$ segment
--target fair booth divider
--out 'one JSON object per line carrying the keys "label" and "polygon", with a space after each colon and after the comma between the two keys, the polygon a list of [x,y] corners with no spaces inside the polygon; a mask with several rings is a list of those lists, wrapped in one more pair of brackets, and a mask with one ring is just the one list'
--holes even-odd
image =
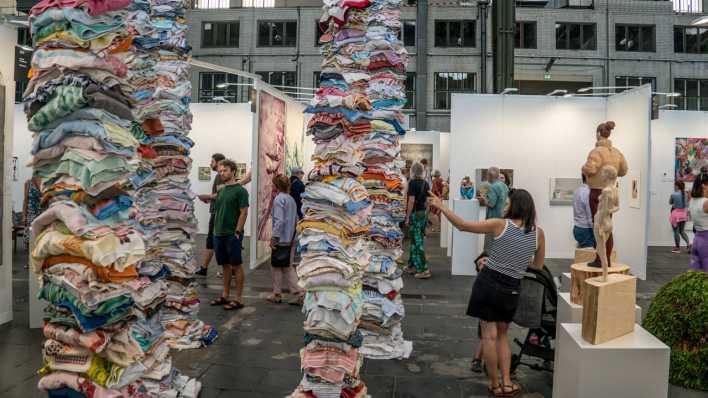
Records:
{"label": "fair booth divider", "polygon": [[[649,208],[649,167],[650,145],[651,89],[648,85],[604,98],[594,97],[570,97],[458,94],[453,95],[451,115],[450,159],[450,196],[453,210],[463,205],[459,199],[459,183],[464,175],[475,175],[475,171],[493,166],[513,170],[513,187],[529,190],[535,201],[538,224],[544,229],[546,236],[546,258],[573,258],[575,243],[572,233],[573,221],[572,206],[552,204],[550,195],[552,178],[580,178],[580,171],[589,151],[595,146],[597,125],[608,120],[614,120],[618,124],[611,137],[613,144],[624,153],[629,165],[629,175],[620,179],[620,211],[616,214],[614,236],[619,262],[631,265],[633,274],[642,279],[646,279],[647,245],[647,231]],[[472,260],[479,254],[481,244],[454,250],[463,233],[456,231],[453,235],[453,268],[458,274],[471,275],[475,274]],[[471,219],[484,219],[484,210],[475,215]],[[631,201],[632,179],[636,188],[635,197]]]}

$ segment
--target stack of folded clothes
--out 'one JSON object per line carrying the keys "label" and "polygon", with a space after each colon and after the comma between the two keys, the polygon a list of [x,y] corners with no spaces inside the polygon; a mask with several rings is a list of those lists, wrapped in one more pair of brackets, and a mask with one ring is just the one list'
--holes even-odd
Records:
{"label": "stack of folded clothes", "polygon": [[366,358],[377,359],[408,358],[412,350],[412,342],[404,340],[401,325],[404,309],[400,293],[403,286],[402,271],[395,266],[403,254],[402,247],[403,235],[398,225],[405,219],[405,201],[402,180],[402,168],[404,164],[400,157],[400,147],[399,136],[404,133],[398,124],[406,100],[404,87],[407,52],[399,39],[400,25],[400,0],[372,0],[366,31],[366,47],[370,55],[368,69],[370,74],[366,91],[372,109],[371,132],[364,137],[362,147],[366,170],[362,177],[373,205],[371,224],[367,249],[372,257],[363,280],[364,298],[361,326],[363,338],[361,352]]}
{"label": "stack of folded clothes", "polygon": [[[134,42],[139,33],[130,21],[141,7],[126,0],[43,0],[30,11],[30,26],[34,47],[30,82],[24,96],[29,129],[34,133],[31,164],[40,183],[42,211],[31,225],[31,267],[40,279],[40,297],[49,303],[45,312],[42,378],[37,386],[53,397],[196,397],[202,385],[173,368],[169,354],[171,334],[178,334],[163,325],[162,311],[175,301],[171,281],[164,275],[143,272],[143,264],[150,258],[152,247],[146,244],[144,229],[139,222],[138,191],[156,178],[150,161],[159,159],[136,113],[141,98],[129,72],[143,55]],[[188,207],[178,209],[184,222],[189,222]],[[187,308],[192,305],[193,295],[189,292]],[[170,257],[182,260],[184,254]],[[191,330],[182,324],[179,330]],[[177,269],[191,269],[181,264]]]}
{"label": "stack of folded clothes", "polygon": [[189,59],[190,49],[185,40],[187,26],[184,17],[184,2],[180,0],[135,0],[130,9],[129,19],[136,34],[134,41],[136,53],[129,61],[128,79],[136,87],[133,98],[136,103],[134,112],[137,124],[141,127],[144,134],[140,137],[143,151],[141,186],[136,195],[138,211],[137,219],[146,241],[146,256],[140,264],[140,273],[155,279],[165,279],[168,287],[161,318],[169,346],[176,349],[196,348],[213,343],[217,331],[197,319],[199,303],[193,274],[197,269],[194,253],[194,236],[197,232],[194,210],[194,194],[191,190],[189,176],[192,161],[189,155],[194,143],[188,138],[192,117],[189,108],[191,89],[189,78]]}

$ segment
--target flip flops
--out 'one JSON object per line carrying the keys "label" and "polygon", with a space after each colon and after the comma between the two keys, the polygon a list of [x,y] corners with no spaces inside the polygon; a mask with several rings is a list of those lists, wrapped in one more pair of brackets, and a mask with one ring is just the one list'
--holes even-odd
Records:
{"label": "flip flops", "polygon": [[242,303],[241,303],[237,301],[231,301],[229,302],[223,306],[224,310],[228,310],[226,311],[233,310],[237,310],[245,307],[244,306]]}

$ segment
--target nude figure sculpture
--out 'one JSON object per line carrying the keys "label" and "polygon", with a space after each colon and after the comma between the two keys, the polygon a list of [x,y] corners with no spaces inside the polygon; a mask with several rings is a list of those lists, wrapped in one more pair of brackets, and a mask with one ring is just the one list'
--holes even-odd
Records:
{"label": "nude figure sculpture", "polygon": [[603,273],[603,281],[607,281],[609,261],[609,253],[605,250],[601,250],[604,248],[607,241],[612,234],[613,226],[612,215],[619,210],[619,197],[617,187],[617,180],[618,174],[616,168],[610,165],[606,165],[601,168],[600,173],[604,186],[600,195],[597,212],[594,219],[594,234],[598,248],[597,253],[601,262]]}

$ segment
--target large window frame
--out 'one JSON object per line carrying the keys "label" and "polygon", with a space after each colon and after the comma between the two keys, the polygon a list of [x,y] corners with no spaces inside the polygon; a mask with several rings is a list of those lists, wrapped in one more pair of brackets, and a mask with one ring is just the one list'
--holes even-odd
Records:
{"label": "large window frame", "polygon": [[615,50],[619,52],[656,52],[656,25],[628,24],[615,24]]}
{"label": "large window frame", "polygon": [[257,24],[257,47],[293,47],[297,46],[298,34],[297,20],[259,20]]}
{"label": "large window frame", "polygon": [[[248,102],[249,98],[249,85],[250,79],[245,78],[232,74],[221,72],[215,72],[209,71],[199,73],[199,79],[198,102],[205,103],[214,102],[214,98],[218,97],[222,97],[229,102]],[[217,85],[222,83],[232,83],[233,85],[218,89]]]}
{"label": "large window frame", "polygon": [[259,75],[263,81],[271,85],[275,86],[296,87],[298,86],[296,72],[294,71],[258,71],[254,73]]}
{"label": "large window frame", "polygon": [[404,85],[405,92],[406,96],[406,102],[403,109],[408,110],[416,110],[416,72],[406,72],[406,79]]}
{"label": "large window frame", "polygon": [[707,79],[674,78],[674,91],[682,95],[673,99],[679,110],[704,111],[708,111],[708,79]]}
{"label": "large window frame", "polygon": [[674,53],[697,54],[708,54],[708,28],[693,26],[682,26],[674,25]]}
{"label": "large window frame", "polygon": [[[595,23],[556,22],[555,26],[556,38],[556,50],[585,51],[597,51],[597,24]],[[575,32],[578,38],[573,38]],[[592,38],[585,37],[591,34]]]}
{"label": "large window frame", "polygon": [[417,28],[415,20],[401,20],[401,28],[399,32],[399,38],[403,43],[405,47],[416,47],[416,36]]}
{"label": "large window frame", "polygon": [[[203,21],[201,29],[201,48],[239,48],[240,25],[239,21]],[[219,41],[220,38],[224,39],[220,44]],[[223,37],[218,36],[223,35]]]}
{"label": "large window frame", "polygon": [[538,38],[537,21],[516,21],[515,32],[515,48],[520,49],[537,49],[538,45]]}
{"label": "large window frame", "polygon": [[434,109],[439,110],[449,110],[451,106],[451,95],[455,93],[476,93],[476,74],[472,72],[434,72]]}
{"label": "large window frame", "polygon": [[435,47],[446,48],[476,48],[476,20],[435,20],[434,24],[435,28],[434,35]]}

